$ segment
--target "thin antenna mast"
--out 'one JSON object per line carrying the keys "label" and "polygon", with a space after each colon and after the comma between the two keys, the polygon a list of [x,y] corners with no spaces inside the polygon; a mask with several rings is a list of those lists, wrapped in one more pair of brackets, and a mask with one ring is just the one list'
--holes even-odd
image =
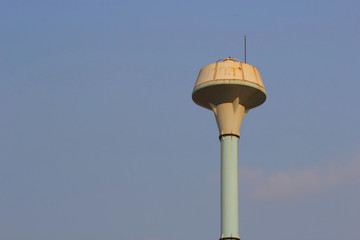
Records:
{"label": "thin antenna mast", "polygon": [[244,35],[244,61],[246,64],[246,35]]}

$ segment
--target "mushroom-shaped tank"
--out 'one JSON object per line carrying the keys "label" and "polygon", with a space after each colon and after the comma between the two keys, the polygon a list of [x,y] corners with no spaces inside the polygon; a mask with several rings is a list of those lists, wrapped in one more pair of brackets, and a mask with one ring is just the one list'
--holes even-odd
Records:
{"label": "mushroom-shaped tank", "polygon": [[238,135],[242,119],[249,110],[262,104],[266,99],[266,92],[259,73],[257,69],[249,64],[243,63],[240,60],[229,57],[230,58],[221,59],[216,62],[203,67],[200,71],[192,93],[192,98],[195,103],[203,107],[214,111],[219,129],[220,135],[227,134],[231,134]]}

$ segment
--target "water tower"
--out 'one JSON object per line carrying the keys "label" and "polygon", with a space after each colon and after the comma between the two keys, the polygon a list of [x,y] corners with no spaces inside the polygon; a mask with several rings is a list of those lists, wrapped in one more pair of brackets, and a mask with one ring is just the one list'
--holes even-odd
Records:
{"label": "water tower", "polygon": [[219,131],[219,137],[221,144],[221,235],[220,240],[235,239],[239,239],[238,192],[238,144],[240,127],[243,118],[249,110],[262,104],[266,99],[266,92],[259,73],[256,68],[237,59],[229,57],[203,67],[200,71],[192,93],[192,98],[195,103],[214,112]]}

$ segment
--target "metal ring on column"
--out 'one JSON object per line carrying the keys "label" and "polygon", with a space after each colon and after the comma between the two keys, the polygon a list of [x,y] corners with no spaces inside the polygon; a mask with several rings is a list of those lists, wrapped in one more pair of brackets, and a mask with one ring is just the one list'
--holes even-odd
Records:
{"label": "metal ring on column", "polygon": [[220,141],[222,137],[229,136],[233,136],[239,138],[240,138],[240,136],[236,134],[231,134],[233,133],[229,134],[223,134],[219,135],[219,139]]}
{"label": "metal ring on column", "polygon": [[223,238],[218,239],[220,240],[240,240],[240,238],[234,237],[225,237]]}

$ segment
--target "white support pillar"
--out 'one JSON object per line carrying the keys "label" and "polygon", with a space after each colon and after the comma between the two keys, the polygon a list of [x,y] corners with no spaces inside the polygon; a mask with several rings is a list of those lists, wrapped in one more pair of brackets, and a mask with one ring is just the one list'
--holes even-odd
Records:
{"label": "white support pillar", "polygon": [[235,135],[220,135],[221,147],[221,238],[239,238],[239,223],[238,200],[238,143],[239,137]]}

